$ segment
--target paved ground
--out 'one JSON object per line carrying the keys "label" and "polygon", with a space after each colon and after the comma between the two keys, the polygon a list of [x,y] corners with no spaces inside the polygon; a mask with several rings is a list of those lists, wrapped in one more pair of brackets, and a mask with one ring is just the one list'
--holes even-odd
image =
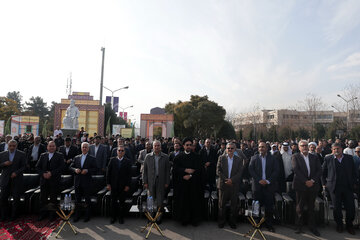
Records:
{"label": "paved ground", "polygon": [[[83,239],[90,240],[94,239],[131,240],[145,239],[145,232],[141,234],[141,229],[146,222],[145,218],[140,218],[132,217],[125,219],[125,224],[121,225],[118,223],[111,225],[108,218],[96,217],[86,224],[80,220],[75,225],[79,233],[75,236],[68,225],[60,234],[58,239]],[[216,222],[212,221],[203,221],[199,227],[188,226],[184,227],[170,219],[165,219],[160,226],[166,237],[161,237],[155,229],[149,236],[149,240],[167,239],[176,240],[219,240],[250,239],[243,236],[250,228],[250,224],[239,222],[236,231],[227,226],[222,229],[218,229]],[[294,233],[292,227],[275,225],[276,233],[272,233],[264,230],[265,237],[269,240],[276,239],[286,240],[307,239],[322,239],[349,240],[360,239],[360,229],[355,236],[351,235],[346,232],[340,234],[335,231],[335,223],[331,222],[329,226],[323,227],[318,227],[321,234],[321,238],[317,238],[305,228],[305,234],[299,235]],[[50,239],[55,240],[56,231],[51,235]],[[261,239],[259,234],[255,239]]]}

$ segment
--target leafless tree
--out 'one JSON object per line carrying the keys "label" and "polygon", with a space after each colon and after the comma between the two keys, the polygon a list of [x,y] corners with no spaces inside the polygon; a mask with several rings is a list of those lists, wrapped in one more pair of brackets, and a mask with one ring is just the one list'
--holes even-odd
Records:
{"label": "leafless tree", "polygon": [[315,123],[318,112],[325,109],[325,105],[322,100],[322,98],[312,93],[307,93],[305,99],[299,102],[299,109],[307,112],[309,119],[311,122],[311,137],[313,137]]}

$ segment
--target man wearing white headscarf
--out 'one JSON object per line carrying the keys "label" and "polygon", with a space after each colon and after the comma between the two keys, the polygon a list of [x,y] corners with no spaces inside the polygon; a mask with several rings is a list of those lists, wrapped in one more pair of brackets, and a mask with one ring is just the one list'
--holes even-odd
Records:
{"label": "man wearing white headscarf", "polygon": [[314,142],[310,142],[308,145],[309,149],[309,153],[312,154],[316,155],[316,150],[317,144]]}
{"label": "man wearing white headscarf", "polygon": [[280,167],[279,181],[280,189],[281,192],[286,192],[286,182],[292,182],[293,178],[292,163],[292,152],[289,146],[289,142],[284,142],[282,145],[280,152],[281,156]]}

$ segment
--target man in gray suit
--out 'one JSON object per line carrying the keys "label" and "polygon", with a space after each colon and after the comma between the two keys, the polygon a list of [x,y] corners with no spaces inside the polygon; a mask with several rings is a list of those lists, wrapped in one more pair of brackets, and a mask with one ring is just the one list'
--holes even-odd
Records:
{"label": "man in gray suit", "polygon": [[102,175],[100,174],[105,174],[107,161],[107,149],[105,145],[100,144],[101,140],[101,136],[97,135],[95,138],[95,144],[91,145],[89,149],[89,155],[90,155],[96,158],[97,172],[97,174]]}
{"label": "man in gray suit", "polygon": [[168,155],[161,152],[161,145],[160,141],[156,140],[153,143],[153,152],[146,155],[144,162],[143,178],[144,188],[148,189],[149,193],[154,199],[154,203],[156,203],[157,207],[163,207],[163,201],[165,197],[165,192],[168,187],[170,183],[170,165]]}
{"label": "man in gray suit", "polygon": [[0,164],[1,174],[0,178],[1,198],[1,221],[4,221],[7,217],[7,210],[9,209],[8,202],[8,198],[11,194],[14,199],[13,203],[11,216],[11,220],[15,220],[17,216],[17,212],[21,194],[23,190],[23,173],[26,167],[26,157],[25,153],[17,149],[17,142],[14,140],[10,140],[8,143],[8,150],[4,151],[0,153]]}
{"label": "man in gray suit", "polygon": [[233,143],[228,143],[226,147],[226,153],[218,158],[217,166],[216,171],[218,177],[217,182],[217,187],[219,191],[219,207],[218,224],[219,228],[223,228],[225,223],[225,206],[228,200],[231,202],[231,215],[229,223],[230,227],[234,229],[236,228],[236,218],[238,214],[237,205],[238,194],[241,181],[242,180],[243,164],[246,159],[238,157],[234,153],[237,146]]}
{"label": "man in gray suit", "polygon": [[146,155],[152,152],[152,146],[151,142],[147,141],[145,145],[145,149],[141,150],[139,153],[138,159],[137,161],[140,165],[140,172],[143,173],[144,162]]}
{"label": "man in gray suit", "polygon": [[296,153],[292,155],[292,165],[294,173],[293,183],[293,187],[296,192],[296,204],[297,202],[296,211],[298,216],[298,220],[296,233],[302,233],[304,207],[307,206],[308,221],[308,225],[312,233],[317,236],[320,236],[320,234],[316,228],[314,210],[315,199],[320,187],[321,176],[322,172],[320,161],[317,156],[309,153],[308,142],[304,140],[302,140],[298,143],[299,147],[300,153]]}

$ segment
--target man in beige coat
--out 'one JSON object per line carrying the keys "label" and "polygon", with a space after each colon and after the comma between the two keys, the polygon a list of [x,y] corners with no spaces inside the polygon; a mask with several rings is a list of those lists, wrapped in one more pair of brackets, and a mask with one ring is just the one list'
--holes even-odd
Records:
{"label": "man in beige coat", "polygon": [[144,161],[143,178],[144,187],[149,191],[150,196],[152,196],[157,207],[163,208],[163,201],[165,197],[165,193],[170,183],[170,165],[168,155],[161,152],[161,145],[160,141],[156,140],[153,143],[153,152],[147,154]]}
{"label": "man in beige coat", "polygon": [[238,212],[237,208],[238,194],[243,172],[243,164],[246,159],[243,157],[239,157],[234,154],[237,146],[233,143],[228,143],[226,147],[226,154],[221,155],[218,160],[216,172],[218,177],[217,182],[217,187],[219,191],[219,203],[218,224],[219,228],[223,228],[225,223],[225,206],[228,200],[230,201],[231,211],[231,215],[229,224],[231,228],[236,229],[236,219]]}

